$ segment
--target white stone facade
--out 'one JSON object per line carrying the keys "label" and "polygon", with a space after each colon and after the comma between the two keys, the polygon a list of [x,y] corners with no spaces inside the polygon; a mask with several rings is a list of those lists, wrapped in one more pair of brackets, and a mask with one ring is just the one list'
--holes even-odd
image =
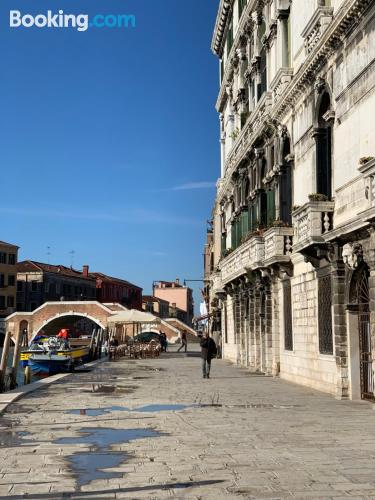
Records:
{"label": "white stone facade", "polygon": [[220,116],[221,167],[213,213],[213,237],[209,247],[210,271],[205,274],[211,280],[206,292],[213,326],[222,328],[223,356],[252,370],[280,376],[288,380],[330,393],[339,398],[375,398],[373,351],[375,347],[375,119],[375,4],[368,0],[221,0],[212,41],[212,49],[220,59],[221,85],[216,107]]}

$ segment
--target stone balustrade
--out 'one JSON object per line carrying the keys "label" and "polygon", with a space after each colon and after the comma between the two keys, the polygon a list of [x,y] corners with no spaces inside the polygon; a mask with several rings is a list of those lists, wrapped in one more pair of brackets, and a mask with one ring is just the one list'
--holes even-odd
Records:
{"label": "stone balustrade", "polygon": [[220,265],[221,275],[221,281],[223,285],[242,275],[246,274],[248,270],[263,267],[264,255],[264,240],[262,236],[252,236],[251,238],[235,250],[227,257],[221,261]]}
{"label": "stone balustrade", "polygon": [[294,229],[291,227],[272,227],[264,233],[264,264],[267,266],[277,263],[285,263],[289,262],[292,251]]}
{"label": "stone balustrade", "polygon": [[371,220],[375,218],[375,159],[372,159],[363,165],[359,167],[359,171],[360,171],[364,180],[365,186],[364,193],[364,197],[366,201],[366,209],[360,215],[367,220]]}
{"label": "stone balustrade", "polygon": [[211,285],[211,289],[213,294],[222,291],[222,283],[220,270],[216,272],[212,273],[210,277]]}
{"label": "stone balustrade", "polygon": [[306,27],[302,33],[302,37],[304,38],[305,50],[307,56],[312,52],[317,45],[331,22],[333,18],[333,8],[328,6],[319,6],[310,20]]}
{"label": "stone balustrade", "polygon": [[293,247],[293,252],[298,252],[314,244],[324,243],[324,235],[333,229],[333,220],[334,202],[328,201],[309,201],[309,202],[295,210],[292,215],[293,219],[294,234]]}
{"label": "stone balustrade", "polygon": [[270,88],[272,93],[273,101],[275,104],[283,95],[285,90],[288,86],[292,79],[294,71],[293,68],[280,68],[277,72],[275,76],[270,84]]}

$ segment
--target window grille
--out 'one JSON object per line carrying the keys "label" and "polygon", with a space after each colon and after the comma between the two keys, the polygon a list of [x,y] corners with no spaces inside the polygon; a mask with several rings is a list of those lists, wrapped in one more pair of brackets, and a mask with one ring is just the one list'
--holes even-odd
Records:
{"label": "window grille", "polygon": [[332,297],[331,276],[327,275],[318,279],[318,318],[319,340],[319,350],[321,354],[333,354],[333,343],[332,320]]}
{"label": "window grille", "polygon": [[291,284],[289,279],[288,281],[284,282],[284,305],[283,303],[284,309],[284,348],[289,351],[293,351],[293,338],[292,315],[292,301]]}

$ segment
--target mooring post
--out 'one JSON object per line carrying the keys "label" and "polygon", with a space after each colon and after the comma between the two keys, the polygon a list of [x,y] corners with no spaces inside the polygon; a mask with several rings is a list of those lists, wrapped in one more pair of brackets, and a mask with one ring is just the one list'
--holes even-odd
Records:
{"label": "mooring post", "polygon": [[4,388],[4,384],[7,366],[8,361],[8,357],[11,339],[11,332],[7,330],[4,341],[2,354],[0,366],[0,392],[3,392]]}
{"label": "mooring post", "polygon": [[16,340],[15,344],[12,364],[11,377],[11,388],[13,389],[17,387],[17,375],[19,364],[19,360],[21,344],[23,340],[23,331],[22,333],[20,329],[19,330],[16,336]]}

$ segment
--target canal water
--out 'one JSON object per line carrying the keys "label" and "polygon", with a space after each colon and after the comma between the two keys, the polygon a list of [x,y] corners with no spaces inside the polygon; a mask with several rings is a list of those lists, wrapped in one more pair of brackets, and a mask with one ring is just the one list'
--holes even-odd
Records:
{"label": "canal water", "polygon": [[[17,381],[18,387],[23,386],[24,384],[24,368],[23,368],[20,363],[19,366],[17,374]],[[8,362],[8,367],[11,368],[13,360],[13,355],[14,349],[13,347],[9,349]],[[34,381],[40,380],[41,377],[34,374],[32,374],[32,377],[31,382],[36,382]],[[0,358],[1,360],[2,352],[3,348],[1,346],[0,348]]]}

